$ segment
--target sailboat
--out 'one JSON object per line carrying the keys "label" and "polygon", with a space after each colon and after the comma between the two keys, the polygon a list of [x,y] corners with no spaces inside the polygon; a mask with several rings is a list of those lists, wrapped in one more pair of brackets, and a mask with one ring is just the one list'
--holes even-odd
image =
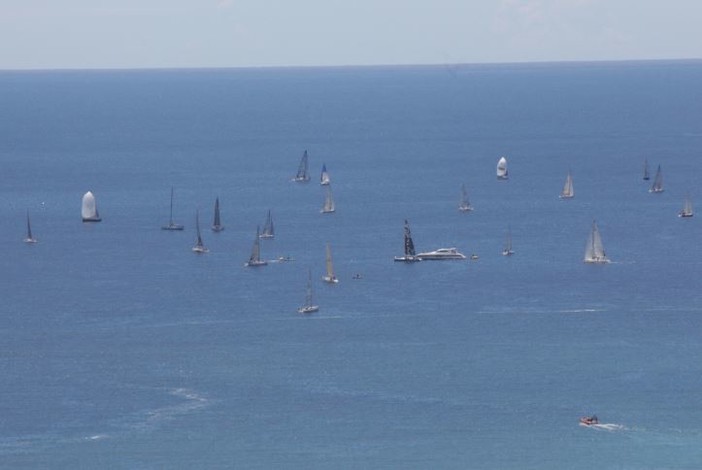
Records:
{"label": "sailboat", "polygon": [[663,184],[662,174],[660,165],[659,164],[655,175],[653,184],[649,190],[650,193],[660,193],[664,191]]}
{"label": "sailboat", "polygon": [[326,196],[325,201],[323,207],[320,212],[323,213],[331,213],[335,212],[335,206],[332,195],[331,187],[329,184],[326,188]]}
{"label": "sailboat", "polygon": [[214,232],[218,232],[223,231],[225,227],[221,223],[219,198],[217,197],[215,202],[214,211],[214,217],[213,224],[210,229]]}
{"label": "sailboat", "polygon": [[264,225],[263,230],[259,236],[260,238],[265,239],[270,239],[274,238],[274,227],[270,210],[268,210],[267,217]]}
{"label": "sailboat", "polygon": [[267,261],[261,259],[260,255],[259,226],[257,226],[256,236],[253,244],[252,251],[250,257],[248,261],[245,265],[247,267],[254,267],[267,265]]}
{"label": "sailboat", "polygon": [[323,164],[320,177],[320,185],[329,185],[330,183],[330,177],[325,164]]}
{"label": "sailboat", "polygon": [[502,251],[502,255],[505,256],[510,256],[514,254],[514,252],[512,248],[512,242],[511,229],[508,229],[504,247]]}
{"label": "sailboat", "polygon": [[84,222],[100,222],[101,220],[97,209],[96,202],[95,198],[92,192],[88,191],[83,195],[82,202],[82,210],[81,208],[82,220]]}
{"label": "sailboat", "polygon": [[594,263],[601,264],[610,262],[605,253],[600,233],[595,221],[593,221],[589,237],[587,243],[584,258],[584,263]]}
{"label": "sailboat", "polygon": [[28,244],[32,244],[37,243],[37,239],[33,237],[31,227],[29,215],[28,210],[27,213],[27,217],[26,215],[27,225],[27,235],[24,239],[23,241]]}
{"label": "sailboat", "polygon": [[305,150],[301,159],[296,176],[294,177],[292,181],[299,182],[308,182],[310,179],[309,173],[308,154],[307,150]]}
{"label": "sailboat", "polygon": [[649,167],[647,159],[644,160],[643,175],[643,180],[647,181],[650,180]]}
{"label": "sailboat", "polygon": [[565,183],[561,193],[559,197],[562,199],[569,199],[574,197],[574,193],[572,176],[570,170],[567,175]]}
{"label": "sailboat", "polygon": [[404,225],[404,256],[395,256],[393,261],[408,262],[417,262],[421,260],[416,254],[414,245],[408,221],[405,218]]}
{"label": "sailboat", "polygon": [[306,290],[306,294],[305,301],[304,305],[298,308],[298,313],[305,314],[316,312],[319,310],[319,306],[313,303],[313,294],[312,287],[311,270],[308,270],[308,278]]}
{"label": "sailboat", "polygon": [[693,217],[694,214],[691,200],[688,194],[686,197],[684,203],[683,208],[678,214],[678,216],[682,218],[686,218]]}
{"label": "sailboat", "polygon": [[183,225],[175,223],[173,220],[173,205],[174,191],[171,187],[170,200],[170,212],[169,221],[168,225],[161,226],[162,230],[177,231],[181,231],[185,228]]}
{"label": "sailboat", "polygon": [[505,157],[501,157],[498,162],[496,170],[496,174],[498,179],[502,180],[506,180],[509,176],[508,177],[507,161]]}
{"label": "sailboat", "polygon": [[195,246],[193,246],[192,251],[196,253],[201,254],[209,252],[209,249],[206,248],[203,243],[200,230],[199,217],[199,209],[196,212],[196,227],[197,237]]}
{"label": "sailboat", "polygon": [[334,273],[330,246],[327,242],[326,249],[326,275],[322,278],[325,282],[332,283],[338,283],[339,281],[337,277],[336,277]]}
{"label": "sailboat", "polygon": [[461,189],[461,196],[458,207],[458,210],[462,212],[469,212],[473,210],[472,204],[470,204],[465,184],[462,184]]}

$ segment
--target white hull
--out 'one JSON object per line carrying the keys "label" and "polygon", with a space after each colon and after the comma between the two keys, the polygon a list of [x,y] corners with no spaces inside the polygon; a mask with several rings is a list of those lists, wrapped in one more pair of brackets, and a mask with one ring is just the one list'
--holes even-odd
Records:
{"label": "white hull", "polygon": [[395,258],[394,256],[394,261],[398,262],[402,262],[409,263],[422,261],[419,257],[415,256],[396,256]]}
{"label": "white hull", "polygon": [[313,313],[319,311],[319,306],[313,305],[309,306],[306,306],[298,308],[298,313],[305,314]]}
{"label": "white hull", "polygon": [[33,244],[37,243],[37,240],[34,238],[25,238],[24,237],[23,242],[29,244]]}
{"label": "white hull", "polygon": [[210,250],[205,247],[200,246],[196,246],[192,248],[192,251],[198,254],[202,254],[210,252],[208,251]]}
{"label": "white hull", "polygon": [[327,276],[323,276],[322,279],[324,282],[331,283],[335,284],[339,282],[338,277],[337,279],[334,275],[333,277]]}
{"label": "white hull", "polygon": [[184,230],[184,226],[179,224],[171,223],[172,224],[165,225],[161,227],[162,230],[175,231],[180,231]]}
{"label": "white hull", "polygon": [[255,267],[264,266],[268,264],[268,262],[264,260],[261,260],[257,261],[250,261],[246,262],[244,266],[247,267]]}
{"label": "white hull", "polygon": [[457,248],[441,248],[431,252],[419,253],[415,256],[423,261],[426,260],[445,260],[464,259],[467,257],[455,249]]}

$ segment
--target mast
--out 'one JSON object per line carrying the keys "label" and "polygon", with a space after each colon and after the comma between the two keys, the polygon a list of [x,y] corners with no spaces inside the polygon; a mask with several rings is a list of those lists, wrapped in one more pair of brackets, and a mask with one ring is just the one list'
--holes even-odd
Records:
{"label": "mast", "polygon": [[224,228],[221,223],[220,210],[220,204],[218,196],[216,198],[214,209],[214,218],[212,228],[212,230],[216,232],[220,231]]}
{"label": "mast", "polygon": [[33,239],[31,228],[30,220],[28,210],[27,212],[27,217],[26,215],[27,223],[27,239],[29,240]]}

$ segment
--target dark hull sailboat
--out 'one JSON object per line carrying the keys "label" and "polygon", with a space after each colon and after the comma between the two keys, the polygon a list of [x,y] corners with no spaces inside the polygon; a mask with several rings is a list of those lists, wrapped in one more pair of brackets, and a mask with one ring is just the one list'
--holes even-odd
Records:
{"label": "dark hull sailboat", "polygon": [[398,256],[394,257],[394,261],[401,262],[417,262],[421,260],[416,254],[414,245],[408,221],[405,219],[404,232],[404,256]]}
{"label": "dark hull sailboat", "polygon": [[215,202],[214,211],[214,217],[213,224],[211,228],[212,232],[219,232],[225,229],[221,222],[220,211],[220,207],[219,198],[217,197]]}

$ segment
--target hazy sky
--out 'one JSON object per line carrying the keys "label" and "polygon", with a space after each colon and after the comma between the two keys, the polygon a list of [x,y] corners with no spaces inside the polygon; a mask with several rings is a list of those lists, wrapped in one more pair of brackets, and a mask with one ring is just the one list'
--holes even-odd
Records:
{"label": "hazy sky", "polygon": [[261,0],[0,0],[0,69],[51,68],[231,67],[256,66],[456,63],[689,58],[702,58],[702,0]]}

